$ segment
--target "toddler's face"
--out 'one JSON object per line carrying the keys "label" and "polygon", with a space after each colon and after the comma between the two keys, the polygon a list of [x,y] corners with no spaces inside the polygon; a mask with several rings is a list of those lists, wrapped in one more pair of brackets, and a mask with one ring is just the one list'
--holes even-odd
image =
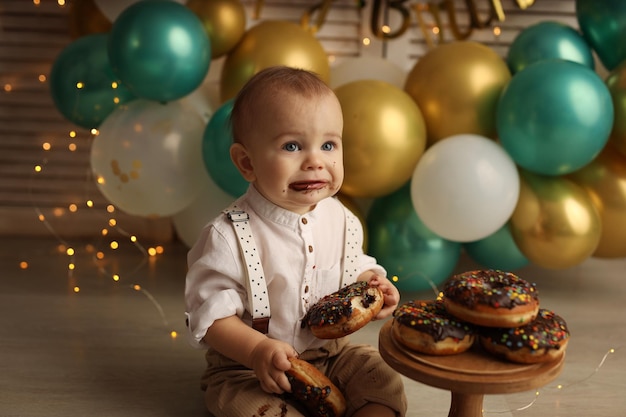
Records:
{"label": "toddler's face", "polygon": [[254,183],[259,192],[272,202],[286,209],[302,214],[308,212],[321,200],[337,193],[343,181],[343,154],[342,141],[343,119],[341,108],[337,98],[331,94],[310,98],[295,94],[281,93],[270,102],[261,103],[258,107],[250,136],[245,139],[245,150],[250,163],[250,172],[246,179]]}

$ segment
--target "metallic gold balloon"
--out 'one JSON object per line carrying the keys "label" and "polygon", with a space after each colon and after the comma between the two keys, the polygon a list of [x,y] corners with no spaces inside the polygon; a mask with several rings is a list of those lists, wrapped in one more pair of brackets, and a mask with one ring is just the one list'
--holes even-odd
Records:
{"label": "metallic gold balloon", "polygon": [[534,264],[549,269],[565,269],[579,264],[593,254],[599,244],[602,225],[600,215],[587,192],[572,181],[564,177],[542,176],[523,171],[519,174],[521,179],[519,200],[510,220],[511,233],[515,242],[522,253]]}
{"label": "metallic gold balloon", "polygon": [[95,4],[94,0],[76,0],[70,3],[69,16],[69,29],[71,37],[75,39],[90,34],[105,33],[110,31],[112,27],[112,23],[102,12],[99,7]]}
{"label": "metallic gold balloon", "polygon": [[608,76],[605,82],[608,88],[612,98],[614,110],[614,118],[612,131],[609,140],[616,148],[620,152],[626,156],[626,61],[612,71]]}
{"label": "metallic gold balloon", "polygon": [[617,151],[611,146],[606,146],[600,155],[589,164],[580,170],[570,175],[571,180],[581,186],[589,193],[594,204],[599,211],[602,222],[602,230],[599,244],[593,255],[594,257],[609,258],[626,257],[626,157]]}
{"label": "metallic gold balloon", "polygon": [[217,58],[229,52],[244,35],[246,28],[246,15],[244,7],[240,0],[188,0],[186,6],[198,16],[202,22],[211,42],[211,46],[212,58]]}
{"label": "metallic gold balloon", "polygon": [[465,41],[457,41],[441,45],[431,50],[418,60],[406,78],[405,90],[416,102],[423,114],[426,125],[430,144],[456,134],[472,133],[492,138],[496,138],[496,124],[495,117],[498,98],[502,90],[511,79],[511,74],[504,60],[495,52],[487,46],[475,42]]}
{"label": "metallic gold balloon", "polygon": [[318,74],[328,84],[330,77],[330,68],[327,56],[320,42],[311,34],[296,24],[284,21],[276,21],[268,20],[260,23],[248,30],[237,45],[227,55],[222,70],[220,84],[222,102],[234,97],[241,88],[251,77],[262,69],[276,65],[282,65],[310,70]]}
{"label": "metallic gold balloon", "polygon": [[358,80],[339,86],[335,91],[342,107],[344,122],[343,140],[345,177],[341,192],[354,197],[379,197],[390,193],[398,189],[410,179],[417,163],[424,151],[426,143],[426,131],[424,121],[420,110],[408,94],[397,87],[382,81],[370,80]]}

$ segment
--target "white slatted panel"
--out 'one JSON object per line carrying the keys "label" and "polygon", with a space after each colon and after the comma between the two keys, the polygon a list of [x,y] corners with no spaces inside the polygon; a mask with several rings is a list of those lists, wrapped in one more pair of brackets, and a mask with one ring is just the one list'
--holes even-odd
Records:
{"label": "white slatted panel", "polygon": [[[89,153],[91,138],[90,133],[64,120],[54,106],[49,94],[47,80],[40,81],[40,75],[47,77],[53,62],[62,49],[72,41],[68,29],[68,6],[59,7],[55,0],[42,0],[39,6],[28,0],[0,0],[0,235],[44,235],[50,232],[36,217],[39,212],[43,213],[54,229],[68,237],[88,237],[97,235],[109,219],[104,209],[108,203],[98,190],[90,176]],[[411,27],[402,37],[382,42],[371,35],[370,24],[373,0],[360,3],[356,0],[335,0],[323,25],[316,35],[335,63],[346,57],[364,55],[385,57],[407,71],[428,49],[422,30],[418,25],[415,13],[411,12]],[[506,21],[493,23],[501,28],[500,36],[494,36],[492,29],[474,30],[469,39],[486,43],[504,57],[508,45],[523,28],[542,20],[555,20],[576,26],[575,0],[539,0],[529,9],[520,11],[514,0],[502,0]],[[264,0],[259,20],[278,19],[299,23],[303,15],[322,0]],[[118,213],[116,217],[124,229],[145,238],[167,240],[173,236],[173,229],[168,219],[151,220]],[[242,0],[248,14],[248,27],[260,22],[253,15],[259,2],[255,0]],[[468,17],[465,0],[454,0],[455,11],[461,27]],[[446,27],[449,22],[444,14],[441,20],[444,39],[449,42],[452,38]],[[488,0],[475,0],[481,14],[487,13]],[[91,210],[84,205],[87,199],[93,200],[96,206]],[[363,37],[369,37],[373,42],[368,46],[362,44]],[[388,22],[393,29],[394,13],[390,11]],[[424,14],[425,23],[433,24],[432,16]],[[407,7],[426,1],[406,1]],[[51,151],[43,151],[43,143],[51,144]],[[44,168],[39,174],[33,170],[37,164]],[[77,138],[70,138],[69,133],[72,129],[77,132]],[[71,213],[69,208],[74,203],[79,209]]]}

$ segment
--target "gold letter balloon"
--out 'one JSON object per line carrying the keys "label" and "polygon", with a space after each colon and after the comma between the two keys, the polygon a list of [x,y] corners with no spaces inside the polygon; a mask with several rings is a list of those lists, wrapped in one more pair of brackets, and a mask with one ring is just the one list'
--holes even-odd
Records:
{"label": "gold letter balloon", "polygon": [[479,43],[467,41],[457,41],[441,45],[431,50],[418,60],[407,76],[405,90],[417,103],[423,114],[427,129],[428,141],[431,144],[452,135],[470,133],[492,138],[496,137],[496,125],[495,116],[498,99],[502,90],[511,79],[511,74],[504,60],[492,49]]}
{"label": "gold letter balloon", "polygon": [[390,193],[398,189],[410,179],[417,163],[424,151],[426,142],[426,131],[421,111],[409,96],[401,89],[383,81],[371,80],[358,80],[339,86],[335,91],[342,107],[344,122],[343,138],[345,177],[341,192],[352,197],[379,197]]}
{"label": "gold letter balloon", "polygon": [[600,240],[601,226],[601,218],[589,195],[583,188],[572,181],[563,177],[545,176],[521,170],[521,179],[519,200],[510,220],[511,232],[514,240],[520,250],[530,261],[538,266],[549,269],[564,269],[578,265],[591,256],[596,249]]}
{"label": "gold letter balloon", "polygon": [[227,54],[221,74],[221,97],[222,103],[234,97],[241,88],[251,77],[262,69],[276,65],[282,65],[310,70],[318,74],[325,82],[329,83],[330,71],[327,55],[320,42],[311,34],[296,24],[284,21],[273,21],[269,20],[260,23],[248,30],[234,49]]}

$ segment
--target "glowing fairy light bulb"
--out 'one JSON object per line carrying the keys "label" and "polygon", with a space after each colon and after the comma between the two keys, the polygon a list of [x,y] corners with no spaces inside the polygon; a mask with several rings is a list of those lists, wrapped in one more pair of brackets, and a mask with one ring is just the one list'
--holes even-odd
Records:
{"label": "glowing fairy light bulb", "polygon": [[138,284],[134,284],[133,287],[134,290],[139,291],[141,290],[141,286]]}
{"label": "glowing fairy light bulb", "polygon": [[111,241],[110,244],[111,249],[115,250],[119,248],[119,243],[116,241]]}
{"label": "glowing fairy light bulb", "polygon": [[147,251],[150,256],[155,256],[156,254],[156,249],[152,247],[149,247]]}
{"label": "glowing fairy light bulb", "polygon": [[72,248],[70,247],[66,249],[66,254],[69,256],[73,256],[75,254],[75,250]]}
{"label": "glowing fairy light bulb", "polygon": [[113,274],[112,279],[117,282],[120,280],[120,276],[117,274]]}
{"label": "glowing fairy light bulb", "polygon": [[20,269],[24,270],[27,269],[28,269],[29,265],[27,261],[21,261],[19,265]]}
{"label": "glowing fairy light bulb", "polygon": [[75,293],[79,293],[80,291],[80,287],[76,286],[73,288],[73,290]]}
{"label": "glowing fairy light bulb", "polygon": [[176,331],[172,331],[170,332],[170,336],[172,339],[176,339],[178,336],[177,332]]}

